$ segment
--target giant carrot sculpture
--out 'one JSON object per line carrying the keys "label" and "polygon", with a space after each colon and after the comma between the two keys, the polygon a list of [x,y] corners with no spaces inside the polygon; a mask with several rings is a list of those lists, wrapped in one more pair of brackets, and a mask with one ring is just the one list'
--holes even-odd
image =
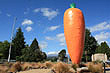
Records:
{"label": "giant carrot sculpture", "polygon": [[83,53],[84,44],[85,32],[85,24],[83,14],[81,10],[77,8],[75,8],[75,4],[71,4],[71,8],[67,9],[64,14],[64,32],[67,46],[70,57],[72,61],[72,63],[79,64]]}

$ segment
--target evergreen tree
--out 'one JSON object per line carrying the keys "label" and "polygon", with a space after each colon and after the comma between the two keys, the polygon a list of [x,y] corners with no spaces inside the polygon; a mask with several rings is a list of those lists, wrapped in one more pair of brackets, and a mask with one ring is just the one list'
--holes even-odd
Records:
{"label": "evergreen tree", "polygon": [[2,49],[3,48],[3,44],[4,43],[0,42],[0,60],[3,56]]}
{"label": "evergreen tree", "polygon": [[22,49],[26,48],[25,47],[25,40],[24,42],[25,39],[22,31],[20,27],[17,29],[17,30],[16,34],[12,41],[12,50],[11,57],[12,59],[16,59],[16,57],[20,57],[22,54]]}
{"label": "evergreen tree", "polygon": [[84,46],[83,59],[81,60],[86,61],[91,61],[91,57],[93,53],[94,54],[98,44],[96,40],[91,34],[90,30],[86,29],[85,34],[85,42]]}
{"label": "evergreen tree", "polygon": [[8,41],[4,41],[3,44],[3,49],[2,54],[3,52],[3,57],[4,59],[8,59],[9,51],[10,43]]}
{"label": "evergreen tree", "polygon": [[30,47],[28,47],[22,50],[23,54],[21,58],[22,61],[31,62],[37,62],[42,61],[47,58],[47,54],[46,56],[45,52],[42,52],[39,47],[38,42],[36,39],[36,38],[32,41],[32,45],[31,43]]}
{"label": "evergreen tree", "polygon": [[110,49],[107,43],[106,42],[102,42],[98,47],[96,50],[96,53],[101,53],[105,54],[106,52],[107,56],[110,56]]}
{"label": "evergreen tree", "polygon": [[38,43],[39,42],[35,39],[37,38],[35,38],[30,46],[31,50],[40,50]]}
{"label": "evergreen tree", "polygon": [[58,54],[58,56],[60,61],[64,61],[64,60],[66,57],[65,58],[66,54],[66,50],[65,49],[61,50]]}
{"label": "evergreen tree", "polygon": [[29,51],[30,49],[29,54],[31,58],[30,61],[37,61],[35,62],[41,61],[42,57],[42,52],[41,52],[39,47],[38,42],[36,39],[36,37],[32,42],[32,44],[30,46]]}
{"label": "evergreen tree", "polygon": [[0,42],[0,57],[3,59],[7,59],[8,57],[10,44],[8,41],[3,41],[5,42]]}
{"label": "evergreen tree", "polygon": [[47,56],[45,52],[42,52],[42,60],[48,59],[47,58]]}

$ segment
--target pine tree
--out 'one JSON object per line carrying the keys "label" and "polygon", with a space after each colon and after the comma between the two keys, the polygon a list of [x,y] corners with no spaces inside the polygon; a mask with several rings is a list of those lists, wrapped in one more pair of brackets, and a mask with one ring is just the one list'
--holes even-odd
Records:
{"label": "pine tree", "polygon": [[25,47],[25,40],[24,42],[25,39],[22,31],[20,27],[17,29],[17,30],[16,34],[12,41],[12,46],[13,44],[12,48],[12,52],[11,57],[12,59],[16,59],[16,57],[20,57],[22,54],[22,49],[26,48]]}
{"label": "pine tree", "polygon": [[29,50],[31,51],[29,51],[30,53],[29,54],[31,58],[30,60],[31,62],[36,61],[36,62],[41,61],[42,57],[42,52],[40,50],[37,39],[36,38],[32,41],[32,45],[31,43]]}
{"label": "pine tree", "polygon": [[106,42],[102,42],[98,47],[96,50],[96,53],[101,53],[105,54],[106,53],[109,57],[110,55],[110,49],[107,43]]}
{"label": "pine tree", "polygon": [[65,58],[66,54],[66,50],[64,49],[62,49],[58,54],[59,59],[60,61],[64,61],[64,60],[66,57]]}
{"label": "pine tree", "polygon": [[26,48],[22,50],[23,55],[22,55],[20,59],[21,61],[30,62],[37,62],[45,60],[47,57],[46,53],[41,51],[39,47],[37,39],[35,38],[32,42],[32,43],[29,48],[28,45]]}
{"label": "pine tree", "polygon": [[91,34],[90,30],[86,29],[85,34],[85,41],[84,48],[83,57],[83,61],[91,61],[91,57],[93,53],[94,54],[98,44],[96,40]]}
{"label": "pine tree", "polygon": [[30,46],[31,50],[40,50],[37,39],[35,38]]}
{"label": "pine tree", "polygon": [[0,57],[3,59],[7,59],[8,57],[10,44],[7,40],[3,42],[0,42]]}

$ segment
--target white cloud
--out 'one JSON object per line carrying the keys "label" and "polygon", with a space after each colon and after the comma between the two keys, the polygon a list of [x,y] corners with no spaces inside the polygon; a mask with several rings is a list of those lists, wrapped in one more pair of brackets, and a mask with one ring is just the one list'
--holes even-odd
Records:
{"label": "white cloud", "polygon": [[47,42],[43,41],[40,43],[40,48],[43,49],[47,48],[48,44]]}
{"label": "white cloud", "polygon": [[63,42],[59,44],[62,46],[63,46],[67,45]]}
{"label": "white cloud", "polygon": [[66,45],[64,33],[60,33],[56,35],[57,40],[59,41],[61,46],[65,46]]}
{"label": "white cloud", "polygon": [[28,26],[25,30],[28,32],[30,32],[32,29],[32,27]]}
{"label": "white cloud", "polygon": [[47,36],[44,38],[47,40],[54,40],[54,38]]}
{"label": "white cloud", "polygon": [[100,33],[95,35],[95,37],[99,44],[104,41],[108,41],[106,40],[110,38],[110,32],[100,32]]}
{"label": "white cloud", "polygon": [[53,52],[48,52],[47,55],[59,55],[57,54],[61,51],[51,51]]}
{"label": "white cloud", "polygon": [[44,32],[45,33],[48,31],[53,31],[61,27],[59,26],[61,25],[57,25],[55,26],[51,26],[47,28],[46,29]]}
{"label": "white cloud", "polygon": [[47,18],[50,20],[58,15],[58,11],[53,11],[55,10],[48,11],[51,9],[47,8],[42,8],[41,11],[43,14],[43,16],[49,17]]}
{"label": "white cloud", "polygon": [[63,46],[67,45],[66,44],[65,37],[64,38],[64,33],[60,33],[55,36],[57,37],[53,37],[47,36],[44,38],[47,40],[57,41],[61,44],[58,45]]}
{"label": "white cloud", "polygon": [[57,56],[58,52],[48,52],[48,55],[56,54]]}
{"label": "white cloud", "polygon": [[57,38],[64,37],[64,33],[60,33],[55,36],[59,37]]}
{"label": "white cloud", "polygon": [[103,23],[100,23],[92,27],[89,27],[90,31],[92,32],[99,31],[103,30],[110,29],[110,24],[106,22],[101,22]]}
{"label": "white cloud", "polygon": [[9,17],[12,15],[9,14],[5,14]]}
{"label": "white cloud", "polygon": [[40,8],[38,8],[33,11],[36,12],[36,13],[40,11]]}
{"label": "white cloud", "polygon": [[61,26],[57,25],[59,26],[52,26],[48,28],[50,31],[53,31],[59,28]]}
{"label": "white cloud", "polygon": [[57,16],[58,14],[58,10],[53,10],[49,8],[38,8],[33,11],[37,13],[38,12],[42,12],[43,16],[47,17],[49,20],[50,20]]}
{"label": "white cloud", "polygon": [[32,20],[27,19],[23,19],[25,20],[22,22],[22,25],[29,25],[33,24]]}

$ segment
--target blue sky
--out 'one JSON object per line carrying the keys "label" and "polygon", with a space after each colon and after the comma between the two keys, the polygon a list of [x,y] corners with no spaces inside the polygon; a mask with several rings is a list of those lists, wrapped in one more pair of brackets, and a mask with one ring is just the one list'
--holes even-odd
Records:
{"label": "blue sky", "polygon": [[21,27],[23,32],[24,32],[25,40],[27,44],[31,44],[32,40],[36,37],[38,41],[40,46],[44,52],[45,51],[48,54],[56,54],[62,49],[67,49],[65,42],[64,34],[63,21],[63,17],[65,10],[69,8],[69,5],[73,2],[77,3],[76,4],[76,7],[82,10],[83,13],[85,18],[85,22],[86,28],[89,28],[93,36],[97,39],[98,43],[101,43],[102,41],[106,41],[110,47],[110,4],[109,6],[110,0],[0,0],[0,37],[0,41],[2,41],[6,40],[10,41],[11,34],[13,21],[14,21],[14,17],[17,17],[16,26],[15,24],[14,35],[15,33],[17,28],[20,27]]}

